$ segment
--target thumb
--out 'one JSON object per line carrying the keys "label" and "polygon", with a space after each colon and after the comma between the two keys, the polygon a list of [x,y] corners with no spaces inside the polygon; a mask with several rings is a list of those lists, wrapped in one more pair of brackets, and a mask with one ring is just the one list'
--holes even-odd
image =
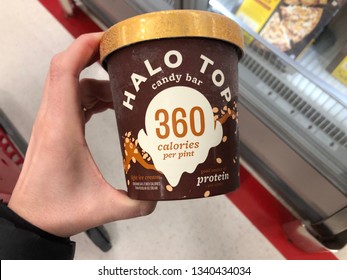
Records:
{"label": "thumb", "polygon": [[103,223],[113,222],[114,221],[133,218],[141,216],[145,216],[151,214],[154,210],[156,206],[157,202],[155,201],[143,201],[132,199],[129,197],[126,191],[114,189],[110,184],[107,190],[108,193],[102,196],[105,200],[102,206],[104,214],[105,219]]}

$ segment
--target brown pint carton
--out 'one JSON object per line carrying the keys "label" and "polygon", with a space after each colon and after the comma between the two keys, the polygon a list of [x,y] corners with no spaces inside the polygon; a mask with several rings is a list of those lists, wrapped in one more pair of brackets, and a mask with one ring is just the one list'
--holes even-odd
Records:
{"label": "brown pint carton", "polygon": [[206,197],[230,192],[239,186],[239,153],[237,100],[238,82],[238,62],[242,55],[243,36],[239,26],[226,17],[214,13],[188,10],[171,10],[140,15],[116,24],[105,33],[101,42],[100,51],[103,64],[109,73],[123,157],[123,163],[129,196],[141,200],[167,200]]}

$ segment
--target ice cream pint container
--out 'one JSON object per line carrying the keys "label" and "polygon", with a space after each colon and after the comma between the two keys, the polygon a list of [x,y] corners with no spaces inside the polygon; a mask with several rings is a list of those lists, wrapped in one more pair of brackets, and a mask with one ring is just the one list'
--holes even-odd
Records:
{"label": "ice cream pint container", "polygon": [[139,15],[120,22],[109,28],[104,34],[100,44],[100,54],[102,63],[109,75],[123,159],[123,164],[129,197],[141,200],[172,200],[208,197],[227,193],[236,189],[239,185],[238,87],[238,62],[243,54],[243,33],[236,23],[225,16],[210,12],[190,10],[169,10]]}

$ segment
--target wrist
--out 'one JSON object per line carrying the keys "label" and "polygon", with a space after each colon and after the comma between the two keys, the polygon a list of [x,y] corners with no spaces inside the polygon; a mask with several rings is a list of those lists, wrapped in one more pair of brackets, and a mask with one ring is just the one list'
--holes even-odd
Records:
{"label": "wrist", "polygon": [[69,241],[69,237],[61,237],[46,231],[45,230],[38,227],[27,220],[25,219],[14,211],[14,210],[2,203],[0,203],[0,216],[11,222],[18,228],[20,228],[28,231],[33,232],[42,237],[53,241]]}

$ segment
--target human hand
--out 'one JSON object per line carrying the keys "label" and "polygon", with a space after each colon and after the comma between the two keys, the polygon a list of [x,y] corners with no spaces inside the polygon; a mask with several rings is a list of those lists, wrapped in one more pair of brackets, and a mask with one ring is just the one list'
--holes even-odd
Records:
{"label": "human hand", "polygon": [[155,208],[155,202],[131,200],[124,191],[115,189],[106,182],[95,163],[87,145],[85,137],[85,123],[93,113],[102,111],[112,107],[110,88],[108,81],[85,80],[79,81],[79,75],[84,68],[98,60],[98,48],[102,33],[84,34],[64,51],[58,54],[52,59],[45,85],[42,100],[33,129],[24,164],[8,206],[20,216],[41,229],[61,237],[67,237],[108,222],[150,214]]}

